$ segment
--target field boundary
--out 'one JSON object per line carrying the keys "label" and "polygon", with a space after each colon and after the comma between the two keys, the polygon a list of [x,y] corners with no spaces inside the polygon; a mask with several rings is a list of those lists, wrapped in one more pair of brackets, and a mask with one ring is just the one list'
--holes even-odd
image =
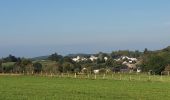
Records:
{"label": "field boundary", "polygon": [[22,74],[6,73],[1,73],[0,76],[36,76],[49,77],[64,78],[82,79],[89,79],[96,80],[94,79],[107,80],[120,80],[135,81],[155,81],[166,82],[170,82],[170,76],[164,75],[156,75],[140,74],[136,74],[132,73],[134,74],[121,73],[107,74],[75,74],[77,73],[73,74],[68,73],[52,74],[53,73],[49,74],[45,73],[47,74],[42,73],[44,74]]}

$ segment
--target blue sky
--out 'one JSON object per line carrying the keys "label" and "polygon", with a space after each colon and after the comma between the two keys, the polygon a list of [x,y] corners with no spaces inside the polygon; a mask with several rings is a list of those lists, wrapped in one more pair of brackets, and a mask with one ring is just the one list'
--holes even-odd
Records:
{"label": "blue sky", "polygon": [[170,0],[1,0],[0,3],[0,57],[5,56],[12,54],[18,56],[33,57],[43,55],[47,55],[56,52],[63,55],[71,53],[96,53],[100,51],[106,52],[110,52],[113,50],[125,49],[134,50],[142,50],[145,48],[152,50],[160,49],[170,45],[170,12]]}

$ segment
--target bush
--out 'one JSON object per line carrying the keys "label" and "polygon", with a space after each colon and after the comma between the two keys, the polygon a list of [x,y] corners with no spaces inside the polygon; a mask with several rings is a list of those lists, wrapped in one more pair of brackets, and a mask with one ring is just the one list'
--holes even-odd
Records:
{"label": "bush", "polygon": [[37,62],[33,64],[35,74],[36,73],[40,73],[42,70],[42,64]]}

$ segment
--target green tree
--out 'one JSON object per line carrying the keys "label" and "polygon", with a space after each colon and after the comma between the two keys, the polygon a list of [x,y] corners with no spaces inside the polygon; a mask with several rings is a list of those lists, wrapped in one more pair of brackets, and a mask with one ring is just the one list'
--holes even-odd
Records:
{"label": "green tree", "polygon": [[148,49],[146,47],[144,50],[144,54],[148,54]]}
{"label": "green tree", "polygon": [[40,73],[42,70],[42,64],[38,62],[37,62],[33,64],[35,74],[36,73]]}
{"label": "green tree", "polygon": [[63,67],[61,62],[57,62],[56,64],[57,70],[60,74],[61,73],[63,72]]}
{"label": "green tree", "polygon": [[2,73],[3,72],[2,61],[0,59],[0,73]]}
{"label": "green tree", "polygon": [[21,61],[21,67],[22,71],[31,73],[33,70],[32,61],[28,59],[23,58]]}
{"label": "green tree", "polygon": [[64,62],[62,66],[63,66],[63,72],[70,72],[74,71],[74,65],[73,64],[68,62]]}
{"label": "green tree", "polygon": [[156,54],[151,54],[153,55],[147,56],[148,58],[147,59],[143,61],[142,66],[141,66],[144,71],[148,71],[151,70],[156,74],[161,74],[161,72],[166,68],[164,67],[168,64],[167,63],[166,59],[162,56],[160,56]]}
{"label": "green tree", "polygon": [[10,54],[8,57],[4,58],[3,57],[3,62],[17,62],[18,60],[18,58]]}
{"label": "green tree", "polygon": [[54,61],[58,61],[63,58],[61,57],[63,56],[56,54],[58,53],[55,53],[51,55],[47,58],[50,60]]}

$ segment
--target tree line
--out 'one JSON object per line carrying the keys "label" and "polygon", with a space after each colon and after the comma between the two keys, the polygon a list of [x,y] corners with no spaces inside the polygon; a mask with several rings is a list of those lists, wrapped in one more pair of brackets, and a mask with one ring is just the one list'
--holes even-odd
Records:
{"label": "tree line", "polygon": [[[81,61],[77,62],[73,61],[71,57],[67,56],[63,56],[56,53],[50,55],[46,60],[42,61],[33,60],[25,58],[16,57],[12,55],[10,55],[7,57],[0,59],[0,73],[27,73],[38,74],[42,72],[43,73],[77,73],[81,72],[83,68],[87,68],[86,72],[91,72],[96,69],[101,69],[105,70],[108,69],[112,71],[114,69],[120,69],[125,67],[127,66],[122,64],[123,61],[116,61],[115,59],[120,58],[118,57],[124,56],[133,57],[138,59],[140,63],[136,65],[139,67],[145,72],[151,71],[155,74],[161,74],[161,72],[166,71],[170,71],[170,47],[168,47],[166,48],[161,50],[153,51],[146,49],[142,52],[136,50],[136,51],[123,50],[115,51],[109,54],[110,53],[104,53],[100,52],[97,54],[94,55],[98,57],[98,59],[93,61],[92,61],[89,59],[85,61]],[[108,60],[104,60],[104,56],[108,58]]]}

